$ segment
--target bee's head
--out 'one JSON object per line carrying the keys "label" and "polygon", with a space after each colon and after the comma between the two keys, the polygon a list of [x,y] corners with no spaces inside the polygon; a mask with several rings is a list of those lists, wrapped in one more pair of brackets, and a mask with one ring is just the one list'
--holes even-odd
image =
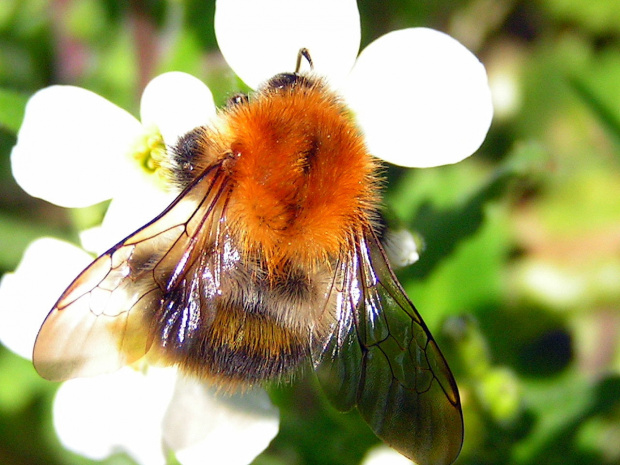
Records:
{"label": "bee's head", "polygon": [[288,90],[303,87],[312,87],[314,80],[305,75],[296,72],[294,73],[284,73],[278,74],[268,80],[264,86],[265,90],[273,90],[277,91],[282,90]]}

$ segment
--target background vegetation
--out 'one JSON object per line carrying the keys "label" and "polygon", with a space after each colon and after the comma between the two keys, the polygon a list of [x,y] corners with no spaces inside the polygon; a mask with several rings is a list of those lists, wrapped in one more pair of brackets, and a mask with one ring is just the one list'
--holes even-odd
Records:
{"label": "background vegetation", "polygon": [[[601,0],[434,0],[430,1],[360,0],[363,46],[387,31],[408,26],[427,26],[446,31],[471,48],[487,66],[496,99],[496,116],[488,138],[479,153],[461,164],[428,170],[389,169],[387,202],[403,223],[423,236],[426,248],[419,263],[399,272],[404,285],[443,347],[461,388],[466,416],[466,442],[458,464],[620,464],[620,363],[618,338],[620,321],[620,2]],[[134,1],[108,0],[4,0],[0,2],[0,273],[14,270],[28,242],[44,234],[75,241],[75,213],[31,198],[21,191],[11,176],[9,156],[28,96],[51,83],[70,83],[91,89],[136,114],[141,90],[151,77],[168,70],[185,70],[207,81],[221,103],[239,84],[218,54],[212,23],[214,4],[205,0]],[[256,464],[356,464],[376,439],[355,414],[340,415],[329,409],[311,378],[291,387],[274,389],[272,393],[282,412],[281,433],[263,455],[256,459]],[[54,435],[50,411],[55,385],[39,379],[30,364],[0,346],[0,464],[81,464],[89,461],[63,450]],[[392,75],[386,82],[386,98],[396,98],[408,85]],[[106,464],[132,463],[121,453],[107,460]]]}

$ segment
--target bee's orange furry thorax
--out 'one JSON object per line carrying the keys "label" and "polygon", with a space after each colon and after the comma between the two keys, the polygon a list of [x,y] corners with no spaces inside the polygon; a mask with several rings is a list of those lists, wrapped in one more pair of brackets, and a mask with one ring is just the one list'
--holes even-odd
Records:
{"label": "bee's orange furry thorax", "polygon": [[376,163],[367,151],[360,133],[342,104],[320,83],[294,89],[270,89],[261,93],[246,105],[228,110],[227,145],[234,161],[230,168],[232,192],[227,210],[228,220],[240,238],[241,249],[251,253],[258,250],[261,256],[274,264],[291,260],[302,265],[311,265],[336,255],[350,238],[350,233],[364,221],[368,221],[369,212],[376,203]]}

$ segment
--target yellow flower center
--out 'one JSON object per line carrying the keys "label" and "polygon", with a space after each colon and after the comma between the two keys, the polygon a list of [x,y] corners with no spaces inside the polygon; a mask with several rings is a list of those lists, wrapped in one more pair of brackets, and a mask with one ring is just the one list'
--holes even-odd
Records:
{"label": "yellow flower center", "polygon": [[131,151],[131,156],[138,164],[143,172],[162,189],[166,186],[168,178],[167,158],[167,150],[162,136],[157,128],[149,128],[139,138],[135,143]]}

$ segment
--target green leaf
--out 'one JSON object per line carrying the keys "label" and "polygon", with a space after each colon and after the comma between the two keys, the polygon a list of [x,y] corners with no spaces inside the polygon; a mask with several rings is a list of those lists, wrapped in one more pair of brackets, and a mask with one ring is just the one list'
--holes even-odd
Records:
{"label": "green leaf", "polygon": [[29,222],[7,214],[0,214],[0,270],[14,270],[21,259],[24,251],[30,242],[43,236],[47,236],[68,239],[68,235],[58,228],[46,225]]}
{"label": "green leaf", "polygon": [[489,204],[503,197],[506,192],[517,182],[525,182],[536,181],[537,174],[542,171],[542,166],[547,160],[547,154],[536,145],[524,145],[515,149],[503,164],[498,167],[476,190],[463,199],[446,208],[438,208],[428,200],[422,203],[410,225],[425,238],[426,248],[420,261],[410,269],[411,275],[420,278],[428,276],[440,262],[449,257],[461,243],[476,234],[482,227],[484,223]]}
{"label": "green leaf", "polygon": [[586,105],[591,110],[611,136],[615,144],[620,148],[620,119],[617,114],[616,110],[610,107],[605,99],[599,97],[591,86],[585,80],[578,78],[572,78],[569,81],[577,94]]}
{"label": "green leaf", "polygon": [[3,127],[16,134],[22,122],[24,116],[26,104],[29,97],[23,94],[4,89],[0,89],[0,127]]}

